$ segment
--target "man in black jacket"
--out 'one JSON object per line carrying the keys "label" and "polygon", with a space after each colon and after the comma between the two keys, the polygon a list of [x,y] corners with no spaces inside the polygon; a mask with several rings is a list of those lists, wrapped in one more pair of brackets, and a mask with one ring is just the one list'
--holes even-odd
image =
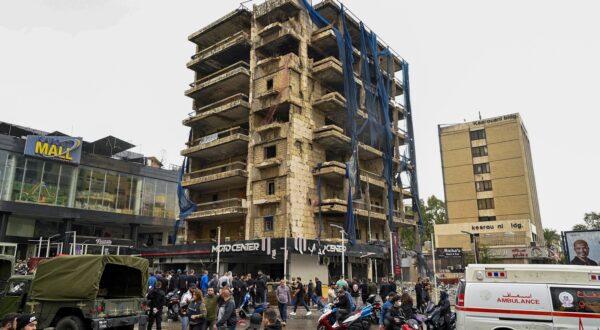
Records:
{"label": "man in black jacket", "polygon": [[266,283],[266,278],[261,271],[258,271],[258,275],[256,281],[255,280],[256,296],[256,303],[265,303],[266,301],[266,290],[267,292]]}
{"label": "man in black jacket", "polygon": [[225,327],[229,330],[235,330],[237,322],[237,319],[235,311],[235,303],[231,297],[231,291],[226,287],[221,289],[221,296],[222,300],[219,306],[218,315],[222,316],[217,320],[216,327],[218,328]]}
{"label": "man in black jacket", "polygon": [[148,295],[149,305],[149,313],[148,317],[147,330],[151,330],[154,323],[156,320],[156,329],[161,330],[162,314],[162,309],[166,302],[164,290],[163,292],[162,287],[162,283],[159,281],[157,281],[156,285]]}
{"label": "man in black jacket", "polygon": [[341,289],[338,289],[337,301],[334,305],[337,309],[336,315],[336,319],[340,325],[342,321],[348,316],[351,311],[351,305],[348,297],[345,292],[344,288],[339,288]]}
{"label": "man in black jacket", "polygon": [[365,305],[367,304],[367,300],[369,295],[368,290],[368,285],[366,279],[364,279],[363,277],[362,282],[360,285],[360,292],[363,304]]}
{"label": "man in black jacket", "polygon": [[417,308],[420,312],[421,309],[424,304],[424,288],[421,277],[418,277],[417,283],[415,285],[415,291],[417,303]]}
{"label": "man in black jacket", "polygon": [[390,291],[390,290],[389,286],[387,282],[387,278],[383,277],[382,280],[382,282],[380,286],[380,290],[379,293],[382,300],[385,300]]}

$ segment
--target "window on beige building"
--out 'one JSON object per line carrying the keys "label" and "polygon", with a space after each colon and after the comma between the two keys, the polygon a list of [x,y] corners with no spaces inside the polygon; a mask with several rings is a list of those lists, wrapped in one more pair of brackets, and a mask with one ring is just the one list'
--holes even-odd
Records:
{"label": "window on beige building", "polygon": [[267,195],[274,195],[275,193],[275,181],[268,181],[267,184]]}
{"label": "window on beige building", "polygon": [[477,140],[484,139],[486,138],[485,129],[482,129],[478,130],[470,131],[470,139],[473,140]]}
{"label": "window on beige building", "polygon": [[265,216],[264,219],[264,231],[273,231],[273,225],[274,217],[272,216]]}
{"label": "window on beige building", "polygon": [[478,192],[487,191],[491,191],[492,189],[492,184],[491,180],[486,180],[482,181],[479,181],[475,182],[476,190]]}
{"label": "window on beige building", "polygon": [[494,202],[493,198],[487,198],[483,199],[478,199],[477,201],[478,205],[478,209],[481,210],[490,209],[494,209]]}
{"label": "window on beige building", "polygon": [[474,170],[474,174],[477,174],[490,173],[490,168],[489,163],[483,163],[481,164],[474,164],[473,166]]}
{"label": "window on beige building", "polygon": [[476,157],[487,156],[488,154],[487,146],[481,146],[477,147],[473,147],[472,150],[472,157]]}
{"label": "window on beige building", "polygon": [[264,159],[267,159],[276,157],[276,145],[272,145],[264,148]]}
{"label": "window on beige building", "polygon": [[479,217],[479,221],[481,222],[490,221],[496,221],[496,217],[494,216],[481,216],[483,217]]}

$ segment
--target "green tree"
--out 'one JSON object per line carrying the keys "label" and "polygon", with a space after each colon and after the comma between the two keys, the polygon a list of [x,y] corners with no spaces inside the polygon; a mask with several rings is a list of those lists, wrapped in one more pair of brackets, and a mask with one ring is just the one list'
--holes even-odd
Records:
{"label": "green tree", "polygon": [[588,229],[600,229],[600,213],[594,212],[588,212],[590,213],[585,213],[584,217],[584,221]]}
{"label": "green tree", "polygon": [[479,263],[484,264],[492,264],[497,262],[497,259],[491,255],[490,250],[487,246],[483,245],[478,246],[479,256]]}
{"label": "green tree", "polygon": [[582,224],[577,224],[573,226],[573,230],[576,231],[589,230],[600,229],[600,212],[589,212],[584,214],[584,219],[583,217],[584,223]]}
{"label": "green tree", "polygon": [[555,229],[545,228],[544,229],[543,233],[546,246],[546,247],[550,248],[554,245],[560,245],[560,242],[561,238],[557,231]]}
{"label": "green tree", "polygon": [[438,224],[442,224],[447,223],[447,217],[445,205],[444,201],[439,199],[435,195],[431,195],[427,200],[427,204],[425,205],[422,200],[420,201],[422,213],[423,221],[424,228],[425,240],[428,240],[433,232],[433,223]]}

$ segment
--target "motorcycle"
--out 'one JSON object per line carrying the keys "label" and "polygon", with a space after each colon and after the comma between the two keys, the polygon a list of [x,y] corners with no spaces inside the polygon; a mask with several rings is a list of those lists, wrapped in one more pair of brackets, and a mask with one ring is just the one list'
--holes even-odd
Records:
{"label": "motorcycle", "polygon": [[335,330],[339,329],[362,330],[370,329],[371,323],[378,324],[381,311],[381,307],[379,302],[375,302],[375,295],[371,295],[367,300],[367,305],[350,314],[340,323],[336,321],[336,313],[337,309],[331,303],[326,305],[321,312],[323,313],[318,320],[318,330]]}
{"label": "motorcycle", "polygon": [[[429,304],[426,309],[426,313],[425,324],[427,325],[427,329],[434,329],[432,330],[443,328],[444,319],[441,316],[440,311],[440,307],[433,304]],[[449,329],[456,329],[456,316],[455,312],[451,312],[450,317],[450,322]]]}
{"label": "motorcycle", "polygon": [[244,319],[256,313],[262,315],[264,311],[270,307],[270,303],[263,303],[257,306],[255,304],[252,300],[249,291],[244,297],[239,309],[239,313],[240,318]]}
{"label": "motorcycle", "polygon": [[179,290],[177,291],[173,291],[169,292],[166,296],[167,316],[168,319],[174,320],[178,320],[180,309],[180,292]]}

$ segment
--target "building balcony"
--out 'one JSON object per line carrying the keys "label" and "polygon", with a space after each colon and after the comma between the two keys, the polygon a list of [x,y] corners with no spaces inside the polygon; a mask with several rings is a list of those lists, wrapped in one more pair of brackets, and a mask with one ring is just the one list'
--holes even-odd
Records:
{"label": "building balcony", "polygon": [[287,19],[294,16],[305,7],[297,0],[272,0],[270,1],[266,1],[254,7],[254,16],[257,22],[263,25],[279,21],[280,22],[287,21]]}
{"label": "building balcony", "polygon": [[[320,97],[313,102],[313,108],[321,111],[331,120],[336,123],[340,125],[345,125],[347,121],[348,115],[346,104],[346,100],[340,93],[336,92],[331,92]],[[367,113],[362,110],[358,110],[357,115],[357,125],[360,126],[366,121],[368,117]]]}
{"label": "building balcony", "polygon": [[259,31],[258,34],[261,38],[256,45],[256,51],[266,57],[271,57],[289,53],[291,52],[297,54],[299,51],[299,45],[301,38],[299,33],[300,29],[294,22],[289,21],[284,23],[280,22],[271,23]]}
{"label": "building balcony", "polygon": [[[360,219],[367,219],[384,221],[388,218],[386,212],[383,206],[378,205],[371,203],[371,205],[360,201],[354,201],[353,204],[354,214]],[[347,201],[337,198],[331,198],[321,200],[321,214],[338,215],[345,215],[347,212]],[[402,221],[400,217],[396,218],[396,214],[399,214],[399,211],[394,211],[394,221]],[[319,211],[319,207],[315,207],[314,212],[317,215]]]}
{"label": "building balcony", "polygon": [[[398,112],[398,120],[402,120],[405,119],[405,115],[406,115],[405,109],[403,105],[397,102],[392,99],[390,99],[389,107],[390,111],[390,115],[392,116],[393,112],[396,111]],[[393,117],[391,117],[390,120],[393,120]]]}
{"label": "building balcony", "polygon": [[215,166],[192,172],[184,175],[182,179],[182,186],[189,189],[209,191],[214,191],[223,187],[234,188],[245,187],[248,177],[248,173],[246,170],[246,163],[242,162],[232,162],[232,163]]}
{"label": "building balcony", "polygon": [[206,48],[204,48],[193,56],[191,61],[187,65],[188,68],[195,71],[203,76],[209,75],[228,66],[240,61],[249,62],[250,54],[251,42],[249,34],[243,31],[240,31]]}
{"label": "building balcony", "polygon": [[[320,176],[323,179],[331,181],[337,181],[345,179],[346,169],[346,164],[336,161],[329,161],[321,164],[320,170],[315,170],[313,174],[316,177]],[[360,170],[360,181],[366,184],[368,182],[370,188],[376,191],[383,191],[385,188],[385,181],[383,177],[374,173],[361,169]]]}
{"label": "building balcony", "polygon": [[246,216],[247,212],[246,199],[236,198],[228,199],[205,203],[197,204],[197,211],[192,213],[186,220],[189,221],[219,221],[223,222],[244,220]]}
{"label": "building balcony", "polygon": [[218,20],[199,30],[188,37],[190,41],[198,45],[200,49],[207,48],[216,43],[240,31],[250,31],[252,14],[249,10],[241,8],[233,11]]}
{"label": "building balcony", "polygon": [[215,161],[228,158],[234,155],[240,155],[247,154],[249,140],[248,131],[239,127],[235,127],[230,129],[199,138],[187,143],[189,147],[181,152],[182,157],[183,156],[210,161]]}
{"label": "building balcony", "polygon": [[[326,125],[313,131],[313,140],[319,143],[329,150],[332,151],[342,152],[347,154],[351,152],[351,138],[345,135],[343,129],[335,125]],[[360,142],[358,144],[358,151],[359,159],[370,160],[384,157],[383,153],[375,148]]]}
{"label": "building balcony", "polygon": [[248,122],[248,115],[250,107],[248,100],[248,96],[240,93],[226,98],[217,102],[198,109],[193,115],[183,120],[183,124],[187,126],[196,128],[200,132],[208,132],[221,130],[228,127]]}
{"label": "building balcony", "polygon": [[248,63],[241,61],[200,79],[189,85],[192,87],[185,92],[186,96],[193,98],[196,102],[196,106],[201,107],[211,104],[230,96],[241,93],[246,94],[249,92],[250,74]]}

